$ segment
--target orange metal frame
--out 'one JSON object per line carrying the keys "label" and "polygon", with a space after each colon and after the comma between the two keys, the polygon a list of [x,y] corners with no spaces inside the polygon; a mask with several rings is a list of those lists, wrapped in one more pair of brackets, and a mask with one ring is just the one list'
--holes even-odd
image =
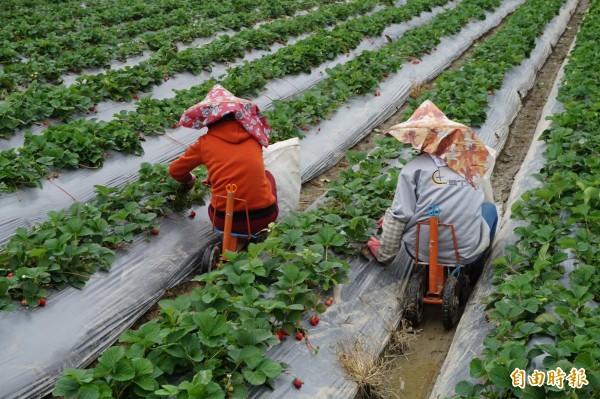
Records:
{"label": "orange metal frame", "polygon": [[[440,223],[438,221],[438,217],[430,213],[429,222],[417,222],[416,243],[416,264],[419,265],[429,266],[428,281],[428,290],[426,295],[423,299],[423,303],[441,305],[442,303],[442,293],[444,285],[446,281],[447,274],[445,270],[456,265],[442,264],[438,263],[438,234],[439,226],[450,227],[452,233],[456,258],[456,264],[460,264],[460,260],[455,232],[453,225]],[[429,262],[419,262],[419,252],[420,230],[421,225],[429,225],[430,229],[429,234]]]}
{"label": "orange metal frame", "polygon": [[[234,206],[234,201],[244,201],[247,220],[248,233],[247,237],[250,238],[251,234],[249,212],[247,202],[246,200],[234,197],[234,195],[237,190],[236,184],[227,184],[226,186],[227,196],[216,196],[215,213],[218,208],[219,199],[224,198],[226,202],[225,211],[225,220],[224,224],[222,254],[224,254],[228,250],[234,252],[237,250],[237,246],[238,236],[232,234],[232,230]],[[214,231],[214,217],[213,219],[212,227]]]}

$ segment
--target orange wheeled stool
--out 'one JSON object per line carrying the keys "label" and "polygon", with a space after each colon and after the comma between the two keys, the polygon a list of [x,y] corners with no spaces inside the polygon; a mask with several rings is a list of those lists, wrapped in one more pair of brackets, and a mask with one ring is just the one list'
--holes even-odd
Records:
{"label": "orange wheeled stool", "polygon": [[[457,324],[459,317],[459,306],[463,304],[468,297],[468,279],[460,260],[454,226],[450,224],[439,223],[438,218],[441,211],[439,207],[431,204],[428,208],[429,222],[418,222],[416,237],[416,253],[415,266],[409,281],[405,305],[405,316],[415,327],[423,320],[423,304],[442,305],[442,319],[444,327],[449,330]],[[451,228],[456,259],[456,264],[443,264],[438,262],[438,235],[439,227]],[[429,226],[429,262],[423,262],[419,260],[419,248],[420,228],[424,225]]]}
{"label": "orange wheeled stool", "polygon": [[[205,249],[201,262],[201,273],[205,273],[219,267],[222,261],[226,261],[223,255],[227,251],[237,252],[238,240],[240,237],[249,241],[258,242],[264,239],[266,231],[255,234],[251,233],[249,212],[246,200],[234,197],[234,195],[237,190],[236,184],[226,184],[227,196],[216,196],[217,201],[214,208],[217,208],[219,199],[224,199],[226,203],[224,229],[221,231],[215,227],[213,218],[212,230],[223,234],[222,243],[210,246]],[[246,234],[233,233],[232,230],[234,206],[235,201],[243,201],[245,205],[247,224],[248,229]]]}

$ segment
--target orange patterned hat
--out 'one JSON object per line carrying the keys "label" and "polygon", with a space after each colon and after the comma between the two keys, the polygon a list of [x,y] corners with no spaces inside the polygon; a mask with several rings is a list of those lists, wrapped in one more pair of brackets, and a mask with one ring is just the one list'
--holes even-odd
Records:
{"label": "orange patterned hat", "polygon": [[387,129],[385,133],[390,135],[404,143],[410,143],[416,149],[436,156],[443,160],[449,168],[465,178],[473,187],[477,187],[488,169],[494,165],[494,159],[482,141],[478,138],[470,127],[451,120],[430,100],[426,100],[419,106],[408,120]]}
{"label": "orange patterned hat", "polygon": [[200,129],[219,120],[229,114],[233,114],[237,122],[256,140],[264,147],[268,147],[271,128],[266,119],[261,113],[257,105],[248,100],[236,97],[230,92],[222,86],[217,84],[213,87],[202,101],[186,110],[180,119],[179,125],[190,128]]}

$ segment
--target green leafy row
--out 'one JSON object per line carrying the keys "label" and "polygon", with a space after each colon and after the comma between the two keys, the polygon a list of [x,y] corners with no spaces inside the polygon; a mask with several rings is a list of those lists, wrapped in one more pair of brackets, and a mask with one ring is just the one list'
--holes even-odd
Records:
{"label": "green leafy row", "polygon": [[136,234],[148,232],[160,222],[160,218],[176,209],[196,203],[202,204],[206,189],[198,183],[195,195],[180,196],[180,185],[168,175],[166,166],[143,163],[140,169],[138,181],[126,185],[120,189],[96,186],[96,197],[88,203],[75,203],[67,210],[48,212],[49,220],[37,224],[28,230],[21,227],[17,228],[14,235],[0,253],[0,311],[13,310],[13,300],[22,300],[24,305],[37,306],[42,298],[46,297],[48,288],[60,289],[67,285],[81,288],[98,269],[110,269],[115,257],[115,251],[132,243]]}
{"label": "green leafy row", "polygon": [[[172,75],[184,71],[199,73],[204,69],[210,69],[214,63],[234,61],[245,56],[247,50],[256,49],[268,49],[274,42],[285,42],[290,35],[297,35],[346,19],[355,14],[362,14],[371,10],[380,1],[371,0],[364,2],[356,1],[331,7],[326,7],[305,15],[299,15],[293,18],[283,18],[255,29],[244,30],[232,36],[225,35],[200,48],[189,48],[180,52],[171,46],[171,39],[167,40],[165,46],[148,60],[134,66],[95,75],[85,75],[78,77],[77,83],[68,87],[43,85],[37,82],[39,71],[33,71],[30,76],[37,81],[22,92],[9,95],[4,103],[0,104],[0,136],[11,134],[17,129],[51,118],[62,120],[67,119],[77,112],[87,112],[93,104],[109,98],[118,101],[130,101],[139,92],[161,83]],[[316,0],[305,0],[301,2],[289,0],[289,3],[280,3],[277,16],[289,15],[298,10],[314,4]],[[247,21],[248,24],[263,20],[265,10],[260,10],[253,13],[251,18],[246,15],[228,15],[221,18]],[[104,58],[109,53],[91,47],[90,51],[98,52]],[[320,3],[334,2],[339,0],[328,0]],[[80,56],[81,61],[90,58]],[[40,69],[46,70],[43,64]]]}
{"label": "green leafy row", "polygon": [[[471,377],[479,379],[476,385],[465,380],[456,385],[456,391],[461,397],[574,398],[594,398],[600,391],[600,314],[597,306],[600,301],[600,270],[597,265],[600,254],[600,160],[597,155],[600,151],[598,104],[600,104],[600,84],[597,72],[600,56],[597,50],[600,34],[597,27],[600,22],[600,4],[592,2],[578,33],[575,46],[570,55],[558,96],[564,107],[564,112],[552,115],[552,125],[541,135],[546,144],[544,155],[547,163],[535,177],[542,183],[539,187],[525,192],[512,208],[512,219],[522,222],[522,226],[514,229],[520,241],[506,248],[507,255],[495,261],[493,284],[497,291],[488,298],[488,313],[495,326],[484,340],[484,346],[480,356],[472,360],[470,367]],[[531,372],[530,360],[541,355],[543,359],[543,372],[554,371],[560,367],[565,373],[563,389],[547,383],[539,387],[527,384],[524,389],[513,387],[510,374],[516,367]],[[585,383],[578,386],[575,380],[566,378],[574,369],[585,371]],[[536,337],[551,337],[555,344],[536,343]]]}
{"label": "green leafy row", "polygon": [[564,0],[547,0],[540,2],[528,2],[521,7],[510,17],[499,31],[476,48],[467,62],[462,63],[460,68],[442,74],[436,81],[432,89],[424,91],[419,97],[411,100],[405,116],[409,116],[425,99],[430,99],[437,105],[451,118],[471,126],[481,126],[486,118],[488,96],[492,94],[502,86],[504,76],[508,71],[528,57],[535,45],[536,38],[541,36],[545,27],[558,12],[559,7],[563,4]]}
{"label": "green leafy row", "polygon": [[475,1],[463,1],[454,8],[438,15],[425,25],[410,30],[395,42],[389,43],[377,51],[365,52],[348,62],[327,70],[328,77],[309,90],[305,91],[292,100],[273,101],[273,110],[266,113],[279,140],[298,135],[298,130],[308,130],[308,125],[318,124],[319,120],[326,119],[351,98],[371,92],[378,93],[374,90],[390,75],[398,71],[407,61],[418,65],[423,54],[429,54],[440,42],[440,38],[459,32],[471,19],[485,19],[485,12],[495,9],[501,2],[497,0],[480,0]]}
{"label": "green leafy row", "polygon": [[[39,143],[34,142],[31,135],[27,136],[23,148],[7,150],[0,153],[0,190],[13,191],[20,184],[28,185],[37,184],[42,176],[48,173],[55,164],[59,166],[65,163],[56,157],[68,152],[85,160],[88,146],[72,151],[64,144],[75,130],[78,136],[103,137],[107,138],[114,132],[118,132],[121,140],[132,152],[139,150],[140,133],[153,134],[163,131],[177,122],[182,112],[191,105],[201,100],[217,81],[211,78],[202,84],[185,91],[179,91],[174,99],[156,100],[147,97],[139,101],[136,111],[116,115],[117,119],[108,123],[89,120],[85,120],[52,127],[47,130],[53,134],[47,138],[39,138]],[[391,23],[405,21],[435,5],[443,4],[446,0],[411,0],[403,7],[397,9],[389,7],[370,16],[360,17],[336,26],[331,32],[319,30],[316,34],[295,44],[283,48],[273,54],[231,69],[226,77],[219,82],[239,96],[253,96],[265,86],[268,80],[294,73],[307,72],[314,66],[356,47],[366,35],[378,35]],[[99,140],[95,139],[95,145],[103,151],[110,149],[120,150],[119,146],[103,146]],[[98,157],[95,166],[101,166],[103,159]],[[39,158],[44,158],[44,165],[38,162]]]}
{"label": "green leafy row", "polygon": [[162,9],[168,10],[178,6],[179,1],[169,0],[158,0],[150,3],[139,0],[124,2],[91,2],[83,7],[81,2],[72,0],[59,2],[34,0],[30,1],[7,0],[3,2],[3,7],[0,11],[0,22],[4,28],[0,34],[0,40],[15,41],[23,41],[43,38],[52,33],[64,33],[86,27],[97,27],[102,26],[109,27],[116,24],[143,19]]}
{"label": "green leafy row", "polygon": [[[62,83],[62,75],[68,72],[81,72],[84,68],[105,67],[113,59],[124,60],[133,55],[138,55],[148,49],[155,51],[161,48],[168,52],[176,54],[176,42],[190,43],[194,38],[211,36],[220,30],[231,29],[237,30],[273,18],[288,16],[299,10],[312,7],[317,3],[313,0],[305,1],[283,1],[276,4],[264,0],[249,7],[246,0],[234,2],[220,2],[208,3],[199,8],[184,2],[180,4],[174,9],[167,7],[160,12],[155,12],[149,17],[106,29],[101,26],[79,30],[24,43],[16,42],[10,47],[5,47],[2,52],[12,51],[15,58],[20,54],[29,54],[29,61],[6,65],[0,77],[0,89],[5,96],[16,91],[21,91],[34,82],[42,86],[45,82],[56,84]],[[167,68],[161,77],[170,72]],[[0,62],[10,63],[0,58]],[[135,69],[129,72],[134,75]],[[87,80],[85,76],[79,80]]]}
{"label": "green leafy row", "polygon": [[[440,37],[458,32],[470,18],[484,18],[483,11],[497,6],[499,2],[487,2],[479,3],[462,2],[450,13],[439,14],[431,23],[408,32],[396,42],[390,43],[376,52],[366,52],[347,63],[327,70],[329,77],[292,100],[274,102],[273,110],[265,113],[279,138],[283,139],[297,135],[297,129],[305,130],[306,126],[327,118],[351,97],[374,91],[383,80],[402,67],[405,59],[418,64],[418,57],[430,53],[431,49],[438,45]],[[535,44],[535,39],[557,12],[564,0],[548,1],[528,1],[506,20],[502,28],[478,47],[459,69],[441,74],[431,90],[425,91],[415,99],[411,99],[404,117],[408,118],[424,100],[430,99],[451,118],[471,126],[480,126],[485,120],[489,94],[500,88],[505,74],[529,55]],[[464,9],[469,11],[459,12]]]}

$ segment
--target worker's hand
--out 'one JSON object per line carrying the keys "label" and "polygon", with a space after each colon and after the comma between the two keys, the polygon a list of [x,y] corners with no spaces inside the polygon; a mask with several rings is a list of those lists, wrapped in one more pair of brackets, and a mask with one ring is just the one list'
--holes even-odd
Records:
{"label": "worker's hand", "polygon": [[193,173],[190,173],[190,177],[188,181],[184,183],[182,183],[181,188],[182,186],[182,191],[186,193],[190,191],[194,186],[196,182],[197,178]]}
{"label": "worker's hand", "polygon": [[381,244],[380,245],[380,240],[372,236],[371,236],[367,244],[368,247],[371,254],[376,258],[377,258],[377,251]]}
{"label": "worker's hand", "polygon": [[379,228],[382,228],[383,223],[384,219],[384,216],[382,216],[379,220],[378,218],[377,224]]}
{"label": "worker's hand", "polygon": [[201,180],[201,184],[209,188],[212,187],[212,184],[208,178]]}

